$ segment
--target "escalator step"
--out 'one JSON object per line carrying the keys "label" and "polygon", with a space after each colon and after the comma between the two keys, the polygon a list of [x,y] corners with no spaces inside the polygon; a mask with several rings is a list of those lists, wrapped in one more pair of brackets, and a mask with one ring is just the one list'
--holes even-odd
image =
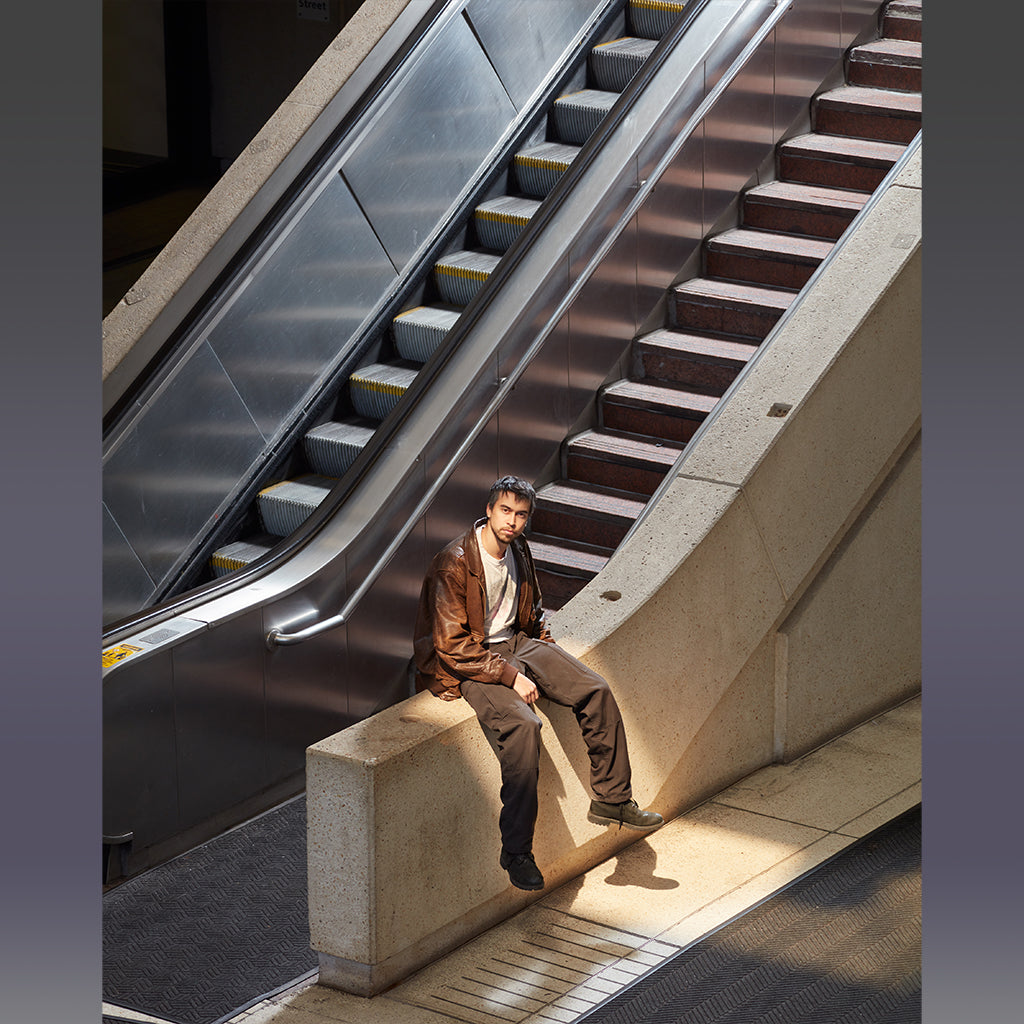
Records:
{"label": "escalator step", "polygon": [[660,39],[668,30],[682,12],[685,6],[684,0],[630,0],[629,8],[631,28],[636,35],[650,39]]}
{"label": "escalator step", "polygon": [[503,252],[509,248],[529,221],[540,204],[539,200],[520,197],[502,196],[484,203],[477,207],[474,215],[476,232],[481,242],[485,247]]}
{"label": "escalator step", "polygon": [[553,115],[556,134],[562,142],[582,146],[604,118],[618,97],[619,93],[587,89],[560,97],[553,105]]}
{"label": "escalator step", "polygon": [[272,543],[263,544],[252,541],[237,541],[224,546],[213,553],[210,560],[210,566],[216,578],[225,576],[244,567],[269,551]]}
{"label": "escalator step", "polygon": [[353,406],[359,415],[378,422],[388,415],[415,379],[418,368],[386,364],[370,364],[352,373],[349,378],[349,391]]}
{"label": "escalator step", "polygon": [[631,37],[625,37],[593,47],[590,57],[590,69],[594,84],[598,89],[621,93],[657,44],[655,40]]}
{"label": "escalator step", "polygon": [[443,300],[458,306],[464,306],[468,304],[486,281],[501,257],[488,253],[462,250],[445,257],[436,264],[434,269],[436,281]]}
{"label": "escalator step", "polygon": [[517,182],[521,190],[528,195],[542,198],[548,195],[557,183],[562,174],[566,171],[579,151],[579,147],[558,143],[546,142],[525,149],[516,154],[514,161]]}
{"label": "escalator step", "polygon": [[322,475],[308,475],[295,480],[283,481],[270,486],[259,493],[257,503],[259,514],[266,532],[282,538],[295,531],[304,522],[331,490],[336,480]]}
{"label": "escalator step", "polygon": [[374,426],[368,423],[346,422],[326,422],[310,430],[303,438],[304,450],[308,461],[318,474],[339,478],[350,468],[355,459],[374,433]]}
{"label": "escalator step", "polygon": [[395,347],[401,357],[414,362],[423,363],[430,357],[458,319],[460,312],[457,308],[436,306],[419,306],[399,314],[393,321],[392,328]]}

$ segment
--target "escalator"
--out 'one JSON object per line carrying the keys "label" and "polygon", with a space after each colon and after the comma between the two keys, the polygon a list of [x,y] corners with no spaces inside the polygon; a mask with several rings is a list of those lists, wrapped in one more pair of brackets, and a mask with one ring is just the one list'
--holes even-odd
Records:
{"label": "escalator", "polygon": [[[409,634],[420,580],[431,555],[465,527],[494,477],[507,471],[549,483],[544,500],[563,484],[564,439],[601,425],[606,394],[630,358],[632,340],[663,320],[669,285],[701,259],[701,241],[714,225],[733,216],[739,191],[770,164],[782,135],[798,133],[814,91],[841,71],[845,47],[877,26],[877,6],[832,2],[635,2],[573,4],[577,23],[561,28],[575,52],[519,92],[530,95],[486,148],[485,169],[464,175],[455,203],[423,200],[429,233],[385,244],[398,190],[383,188],[374,244],[389,255],[376,263],[341,210],[358,171],[423,179],[429,194],[431,168],[382,165],[385,114],[423,92],[426,58],[411,56],[397,96],[384,87],[367,106],[368,125],[350,129],[343,158],[331,156],[298,187],[287,223],[266,229],[233,278],[180,332],[176,352],[196,359],[192,368],[167,356],[116,417],[110,448],[111,495],[164,495],[173,530],[161,537],[155,521],[146,528],[166,572],[144,570],[145,585],[113,600],[104,645],[104,841],[121,873],[131,874],[301,789],[305,746],[409,694]],[[534,523],[555,608],[597,572],[616,540],[591,534],[559,544],[552,524]],[[485,42],[504,5],[477,0],[436,9],[422,37],[449,42],[464,31]],[[625,485],[628,459],[588,489],[603,501],[641,492]],[[260,359],[246,363],[229,389],[214,383],[243,345],[255,332]],[[152,446],[139,442],[136,417],[155,409],[163,397],[166,411]],[[173,543],[174,509],[200,505],[183,545]],[[332,290],[340,268],[365,298],[358,310]],[[687,439],[651,443],[663,474]],[[201,424],[215,435],[209,460],[194,457]],[[283,268],[302,268],[302,294],[286,294]],[[237,398],[248,387],[246,417],[235,417],[217,399]],[[128,535],[110,500],[106,527],[117,540]],[[166,456],[147,493],[147,475],[154,452]],[[613,448],[636,428],[611,425]],[[553,563],[558,546],[571,548],[569,568]]]}

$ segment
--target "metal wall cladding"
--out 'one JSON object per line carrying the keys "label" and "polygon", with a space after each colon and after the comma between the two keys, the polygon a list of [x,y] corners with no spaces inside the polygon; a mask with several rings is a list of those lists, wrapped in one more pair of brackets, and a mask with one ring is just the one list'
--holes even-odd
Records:
{"label": "metal wall cladding", "polygon": [[776,50],[774,117],[776,141],[788,132],[791,126],[800,119],[809,120],[809,97],[841,58],[844,48],[841,42],[841,11],[839,6],[829,0],[808,0],[786,11],[775,30]]}
{"label": "metal wall cladding", "polygon": [[521,0],[514,3],[495,3],[491,0],[471,0],[466,9],[466,15],[504,86],[516,107],[522,109],[540,86],[544,76],[572,42],[588,19],[607,6],[607,0]]}
{"label": "metal wall cladding", "polygon": [[104,676],[103,684],[103,835],[116,836],[132,832],[143,847],[175,835],[179,825],[178,789],[176,772],[168,769],[176,763],[175,700],[171,652],[165,651],[136,664],[129,660]]}
{"label": "metal wall cladding", "polygon": [[114,621],[130,615],[149,600],[154,590],[154,582],[133,550],[105,504],[102,510],[102,571],[105,578],[111,585],[104,590],[104,617],[106,621]]}
{"label": "metal wall cladding", "polygon": [[272,783],[267,770],[264,648],[250,639],[262,634],[262,612],[256,609],[239,618],[231,631],[203,632],[174,648],[174,697],[176,762],[180,807],[179,828],[184,829],[233,807]]}
{"label": "metal wall cladding", "polygon": [[427,52],[419,59],[353,143],[348,155],[342,160],[341,171],[395,265],[401,272],[429,239],[437,225],[496,146],[517,112],[464,17],[449,22]]}
{"label": "metal wall cladding", "polygon": [[292,411],[348,345],[351,335],[363,324],[398,276],[345,182],[336,175],[327,181],[260,263],[211,332],[209,342],[264,436],[272,439]]}
{"label": "metal wall cladding", "polygon": [[[154,581],[163,581],[191,540],[217,512],[234,485],[263,449],[264,439],[226,371],[207,344],[202,343],[152,401],[106,459],[103,492],[105,506],[133,552]],[[117,592],[128,584],[113,574],[105,583],[105,601],[124,598]],[[121,558],[114,546],[104,553],[112,570]]]}

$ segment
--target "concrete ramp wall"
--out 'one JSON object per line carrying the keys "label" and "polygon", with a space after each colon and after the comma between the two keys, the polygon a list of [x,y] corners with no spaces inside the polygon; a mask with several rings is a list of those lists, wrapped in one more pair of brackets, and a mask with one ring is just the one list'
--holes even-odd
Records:
{"label": "concrete ramp wall", "polygon": [[[624,713],[638,801],[672,818],[761,766],[794,758],[920,691],[920,150],[852,236],[691,453],[664,498],[591,584],[551,618],[552,631],[564,647],[609,678]],[[498,863],[499,765],[469,706],[421,694],[308,748],[310,942],[321,954],[320,982],[363,995],[373,995],[541,896],[512,889]],[[638,839],[638,834],[589,824],[588,758],[571,712],[540,701],[543,733],[540,814],[534,852],[551,889]]]}

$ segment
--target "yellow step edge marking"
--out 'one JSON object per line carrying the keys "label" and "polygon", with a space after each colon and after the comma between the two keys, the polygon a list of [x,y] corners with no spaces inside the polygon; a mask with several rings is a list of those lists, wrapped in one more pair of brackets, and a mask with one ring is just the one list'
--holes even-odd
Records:
{"label": "yellow step edge marking", "polygon": [[636,37],[621,37],[601,44],[597,44],[593,49],[597,49],[613,45],[619,42],[630,40]]}
{"label": "yellow step edge marking", "polygon": [[240,569],[246,566],[249,562],[234,558],[216,554],[211,557],[211,563],[213,567],[227,569],[232,571]]}
{"label": "yellow step edge marking", "polygon": [[442,264],[437,264],[435,268],[437,272],[452,276],[460,277],[477,281],[487,281],[490,272]]}
{"label": "yellow step edge marking", "polygon": [[521,226],[526,225],[530,220],[529,216],[518,214],[511,214],[502,212],[477,210],[475,215],[480,219]]}
{"label": "yellow step edge marking", "polygon": [[420,310],[426,307],[421,306],[419,307],[415,307],[405,311],[395,316],[394,319],[399,319],[403,317],[407,316]]}
{"label": "yellow step edge marking", "polygon": [[570,165],[569,161],[552,160],[543,158],[519,156],[517,154],[516,163],[529,167],[541,169],[565,171]]}
{"label": "yellow step edge marking", "polygon": [[632,0],[632,6],[648,9],[662,11],[681,11],[685,6],[685,2],[674,2],[674,0]]}
{"label": "yellow step edge marking", "polygon": [[405,387],[391,383],[386,383],[353,376],[350,379],[350,383],[355,383],[362,387],[375,392],[384,394],[402,396],[407,389]]}

